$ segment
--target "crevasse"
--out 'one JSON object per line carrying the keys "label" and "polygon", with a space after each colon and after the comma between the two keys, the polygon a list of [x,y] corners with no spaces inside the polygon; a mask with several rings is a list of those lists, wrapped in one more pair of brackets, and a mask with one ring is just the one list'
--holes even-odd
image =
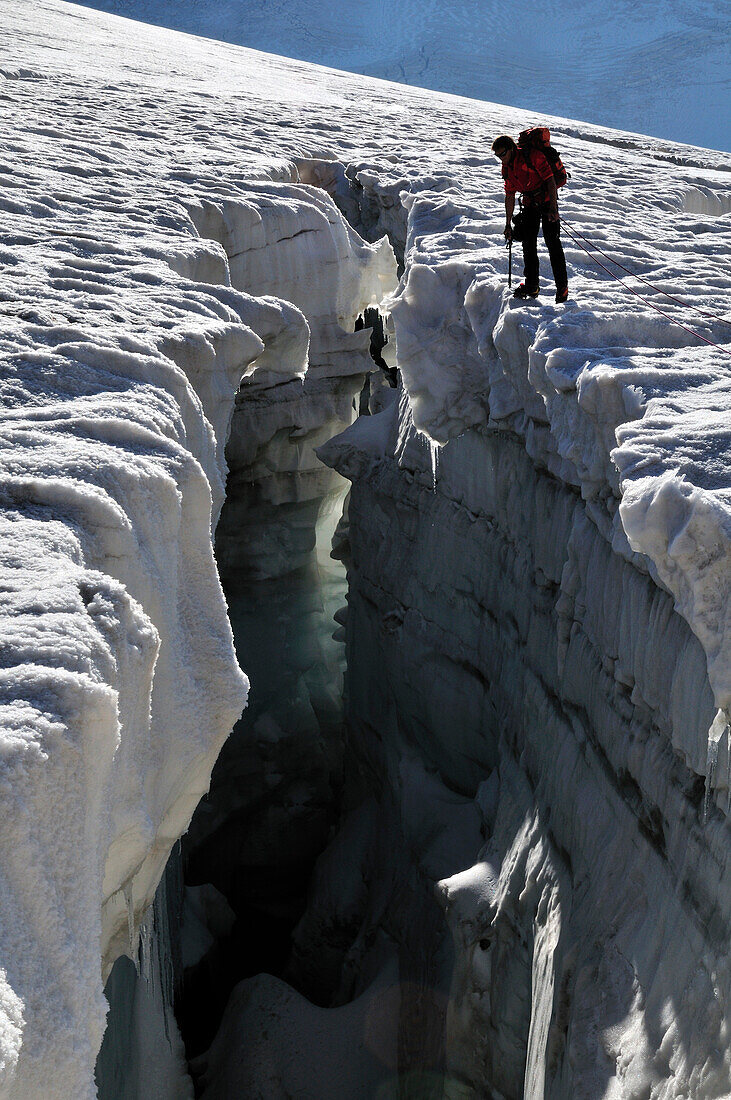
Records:
{"label": "crevasse", "polygon": [[[533,122],[508,109],[384,86],[174,35],[42,0],[5,9],[2,279],[3,652],[0,745],[0,1096],[93,1097],[95,1060],[106,1022],[101,976],[142,937],[141,968],[117,963],[106,989],[113,1006],[97,1087],[117,1100],[193,1093],[171,1004],[235,937],[236,903],[275,868],[296,888],[265,901],[287,934],[276,969],[237,984],[215,1038],[191,1070],[205,1100],[237,1094],[480,1096],[725,1097],[728,1093],[728,380],[723,292],[728,285],[727,158],[556,120],[551,126],[576,173],[562,206],[568,219],[672,291],[682,270],[684,295],[709,313],[692,323],[714,348],[633,299],[623,297],[573,248],[571,304],[519,306],[506,294],[498,174],[486,155],[487,135]],[[355,318],[370,305],[387,317],[384,362],[401,374],[397,392],[372,372],[367,416],[352,407],[371,362]],[[339,642],[319,637],[340,583],[325,573],[329,526],[348,571],[348,602],[335,613],[348,657],[345,704],[319,673],[343,671]],[[224,799],[204,801],[181,854],[177,847],[246,699],[218,572],[253,676],[249,714],[220,758]],[[282,659],[264,669],[267,631]],[[261,942],[241,936],[253,964]]]}

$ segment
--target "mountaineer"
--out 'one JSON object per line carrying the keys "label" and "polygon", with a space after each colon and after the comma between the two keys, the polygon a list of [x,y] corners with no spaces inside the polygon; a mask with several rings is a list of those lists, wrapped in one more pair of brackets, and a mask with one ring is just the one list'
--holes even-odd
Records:
{"label": "mountaineer", "polygon": [[[522,241],[524,264],[524,281],[514,290],[514,297],[523,299],[539,297],[539,265],[537,249],[537,238],[541,223],[556,286],[555,302],[565,302],[568,297],[568,281],[565,257],[561,242],[557,190],[568,178],[557,152],[550,145],[550,132],[544,127],[537,127],[521,133],[517,144],[509,135],[499,135],[492,144],[492,150],[502,163],[502,176],[504,181],[506,220],[504,235],[509,242],[514,239]],[[522,193],[520,213],[513,219],[516,192]]]}

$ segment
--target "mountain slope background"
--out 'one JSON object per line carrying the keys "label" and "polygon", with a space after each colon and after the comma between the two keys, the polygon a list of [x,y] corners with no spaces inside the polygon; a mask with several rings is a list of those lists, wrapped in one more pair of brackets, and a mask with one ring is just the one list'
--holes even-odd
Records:
{"label": "mountain slope background", "polygon": [[578,4],[565,0],[525,0],[517,5],[494,0],[320,0],[315,5],[308,0],[85,0],[86,6],[146,22],[344,70],[554,115],[563,115],[626,130],[731,151],[731,6],[727,0],[663,0],[653,5],[617,0],[609,8],[600,0]]}

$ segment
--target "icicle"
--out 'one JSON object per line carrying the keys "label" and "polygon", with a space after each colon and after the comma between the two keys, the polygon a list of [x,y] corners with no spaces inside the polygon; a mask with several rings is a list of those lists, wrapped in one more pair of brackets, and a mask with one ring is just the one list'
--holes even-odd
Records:
{"label": "icicle", "polygon": [[134,908],[133,885],[131,880],[123,886],[123,894],[125,902],[127,915],[128,945],[128,955],[134,962],[139,976],[139,960],[136,948],[136,942],[134,916]]}
{"label": "icicle", "polygon": [[727,742],[727,752],[730,747],[728,743],[730,730],[728,718],[725,711],[719,709],[708,732],[708,738],[706,768],[705,791],[703,814],[703,825],[707,822],[713,790],[715,775],[718,763],[720,741],[725,735]]}
{"label": "icicle", "polygon": [[432,476],[432,491],[436,494],[438,467],[438,456],[440,448],[439,444],[434,441],[425,433],[417,429],[418,436],[424,443],[429,453],[430,464]]}
{"label": "icicle", "polygon": [[156,894],[154,903],[156,924],[158,931],[157,941],[158,945],[157,949],[161,964],[160,973],[161,977],[163,998],[166,1004],[172,1005],[174,1001],[174,969],[172,956],[170,952],[171,933],[170,922],[170,910],[168,898],[168,882],[169,866],[162,878]]}
{"label": "icicle", "polygon": [[714,780],[718,757],[718,742],[709,738],[707,753],[704,803],[703,818],[703,825],[707,822],[708,815],[712,793]]}
{"label": "icicle", "polygon": [[140,927],[140,943],[139,952],[140,966],[138,972],[145,983],[149,986],[152,979],[152,964],[154,917],[154,908],[152,905],[147,911]]}
{"label": "icicle", "polygon": [[436,494],[437,486],[438,462],[439,454],[439,444],[430,439],[429,444],[431,462],[432,476],[432,491]]}
{"label": "icicle", "polygon": [[160,990],[160,1000],[162,1004],[164,1029],[167,1042],[170,1043],[170,1031],[168,1015],[172,1010],[174,991],[174,981],[172,961],[169,955],[160,939],[160,935],[162,931],[162,921],[158,927],[158,935],[155,948],[158,978]]}

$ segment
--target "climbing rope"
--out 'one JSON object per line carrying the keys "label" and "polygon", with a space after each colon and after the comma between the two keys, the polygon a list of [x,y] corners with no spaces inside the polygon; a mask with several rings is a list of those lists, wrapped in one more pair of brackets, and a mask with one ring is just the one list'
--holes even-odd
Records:
{"label": "climbing rope", "polygon": [[687,308],[695,311],[706,317],[731,326],[731,320],[702,309],[678,298],[654,285],[647,279],[624,266],[601,249],[598,245],[583,234],[571,223],[562,218],[560,224],[570,226],[575,237],[579,237],[591,246],[591,250],[601,254],[615,266],[632,277],[642,282],[658,293]]}
{"label": "climbing rope", "polygon": [[[575,233],[571,228],[571,224],[562,219],[561,223],[575,244],[587,254],[594,264],[603,270],[613,279],[618,282],[647,305],[675,325],[692,335],[699,340],[715,348],[726,355],[731,356],[731,350],[723,347],[684,324],[660,308],[641,294],[619,277],[592,255],[588,248],[584,246],[578,238],[584,235]],[[689,305],[677,299],[672,299],[684,306]],[[650,284],[649,285],[660,293],[664,293]],[[627,272],[634,277],[641,278],[630,272]],[[616,262],[607,257],[613,263],[620,267]],[[723,318],[714,318],[723,322]],[[602,252],[598,248],[596,251]],[[624,267],[623,270],[629,271]]]}

